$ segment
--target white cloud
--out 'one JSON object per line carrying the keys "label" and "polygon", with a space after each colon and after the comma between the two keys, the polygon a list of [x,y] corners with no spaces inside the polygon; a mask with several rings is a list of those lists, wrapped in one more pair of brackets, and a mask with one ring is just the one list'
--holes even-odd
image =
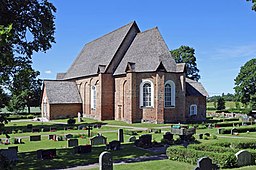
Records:
{"label": "white cloud", "polygon": [[216,59],[227,58],[231,59],[245,57],[255,57],[256,55],[256,44],[248,44],[250,45],[233,46],[219,48],[212,51],[212,53],[211,57]]}
{"label": "white cloud", "polygon": [[47,74],[51,74],[53,72],[50,70],[46,70],[45,73]]}

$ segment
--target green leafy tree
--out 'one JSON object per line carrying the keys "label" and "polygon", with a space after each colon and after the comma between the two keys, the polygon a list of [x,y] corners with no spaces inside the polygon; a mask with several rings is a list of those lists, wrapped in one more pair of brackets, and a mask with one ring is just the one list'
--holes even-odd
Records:
{"label": "green leafy tree", "polygon": [[31,65],[27,65],[22,67],[14,78],[13,81],[11,88],[10,86],[11,96],[11,100],[9,105],[8,108],[9,111],[13,111],[17,112],[24,109],[25,105],[26,106],[28,107],[28,111],[30,114],[30,106],[39,106],[41,87],[42,83],[40,79],[36,79],[39,74],[39,72],[38,71],[34,71],[31,67]]}
{"label": "green leafy tree", "polygon": [[223,97],[219,97],[217,101],[217,110],[224,110],[225,108],[225,101]]}
{"label": "green leafy tree", "polygon": [[256,103],[255,99],[256,93],[256,58],[254,58],[247,62],[246,62],[244,66],[242,66],[238,75],[235,79],[235,86],[234,88],[240,102],[247,105],[248,104],[252,104]]}
{"label": "green leafy tree", "polygon": [[247,1],[251,1],[253,3],[252,8],[252,10],[256,11],[256,0],[245,0]]}
{"label": "green leafy tree", "polygon": [[[19,105],[24,103],[28,104],[28,98],[34,97],[34,93],[38,93],[38,88],[40,85],[39,81],[35,78],[40,74],[31,68],[32,62],[32,56],[34,52],[38,52],[40,51],[45,52],[52,47],[52,43],[55,43],[54,32],[55,32],[54,15],[56,8],[47,0],[1,0],[0,7],[0,18],[1,32],[4,32],[0,39],[0,87],[4,92],[8,91],[12,92],[10,104],[13,109],[23,108]],[[9,27],[12,29],[5,29]],[[15,103],[17,106],[13,107]],[[20,83],[21,87],[18,87]],[[28,80],[29,82],[24,82]]]}
{"label": "green leafy tree", "polygon": [[185,63],[186,65],[186,77],[187,77],[194,80],[198,81],[200,79],[199,70],[197,67],[195,54],[195,50],[192,48],[188,46],[182,46],[177,49],[173,50],[170,51],[172,55],[173,58],[175,59],[176,63]]}

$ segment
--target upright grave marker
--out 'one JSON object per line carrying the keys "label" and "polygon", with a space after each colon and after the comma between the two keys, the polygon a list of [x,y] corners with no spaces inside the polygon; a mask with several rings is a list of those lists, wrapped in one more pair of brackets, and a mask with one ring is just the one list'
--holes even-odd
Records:
{"label": "upright grave marker", "polygon": [[251,153],[245,150],[242,150],[238,151],[235,155],[237,159],[237,165],[240,166],[244,166],[251,165],[255,162],[254,161]]}
{"label": "upright grave marker", "polygon": [[118,141],[123,142],[124,142],[124,140],[123,129],[118,129]]}
{"label": "upright grave marker", "polygon": [[104,151],[106,152],[102,152],[99,157],[99,166],[100,168],[98,169],[103,170],[113,170],[113,162],[111,153]]}

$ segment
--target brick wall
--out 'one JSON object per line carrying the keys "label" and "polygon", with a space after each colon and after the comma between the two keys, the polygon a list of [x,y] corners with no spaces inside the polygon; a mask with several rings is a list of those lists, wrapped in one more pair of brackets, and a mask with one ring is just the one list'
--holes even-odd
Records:
{"label": "brick wall", "polygon": [[80,104],[50,104],[50,118],[49,118],[50,120],[62,118],[75,117],[77,117],[78,112],[82,112],[82,105]]}
{"label": "brick wall", "polygon": [[[115,119],[125,121],[131,123],[144,121],[149,122],[155,123],[176,122],[180,122],[185,121],[185,89],[186,89],[184,81],[185,81],[183,72],[179,74],[175,73],[156,72],[152,73],[135,73],[129,72],[124,76],[115,78]],[[154,107],[140,107],[140,85],[143,79],[150,80],[154,85]],[[176,104],[174,108],[164,108],[164,85],[167,80],[171,80],[175,82],[176,90]]]}
{"label": "brick wall", "polygon": [[[206,97],[204,96],[187,96],[186,99],[186,119],[189,121],[204,121],[206,118]],[[196,116],[192,116],[191,118],[190,113],[190,107],[192,104],[196,104],[197,106],[197,114]]]}

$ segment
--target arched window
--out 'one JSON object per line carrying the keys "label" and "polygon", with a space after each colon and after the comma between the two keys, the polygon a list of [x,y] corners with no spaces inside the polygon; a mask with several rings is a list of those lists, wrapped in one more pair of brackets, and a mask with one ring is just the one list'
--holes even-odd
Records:
{"label": "arched window", "polygon": [[91,86],[91,109],[94,109],[95,111],[96,107],[96,86]]}
{"label": "arched window", "polygon": [[175,107],[175,85],[173,81],[169,80],[165,83],[165,99],[164,104],[165,102],[165,107]]}
{"label": "arched window", "polygon": [[195,115],[197,115],[197,105],[196,104],[192,104],[190,107],[190,116]]}
{"label": "arched window", "polygon": [[153,83],[149,80],[142,80],[142,83],[140,85],[140,106],[145,107],[153,107],[154,105],[154,88]]}

